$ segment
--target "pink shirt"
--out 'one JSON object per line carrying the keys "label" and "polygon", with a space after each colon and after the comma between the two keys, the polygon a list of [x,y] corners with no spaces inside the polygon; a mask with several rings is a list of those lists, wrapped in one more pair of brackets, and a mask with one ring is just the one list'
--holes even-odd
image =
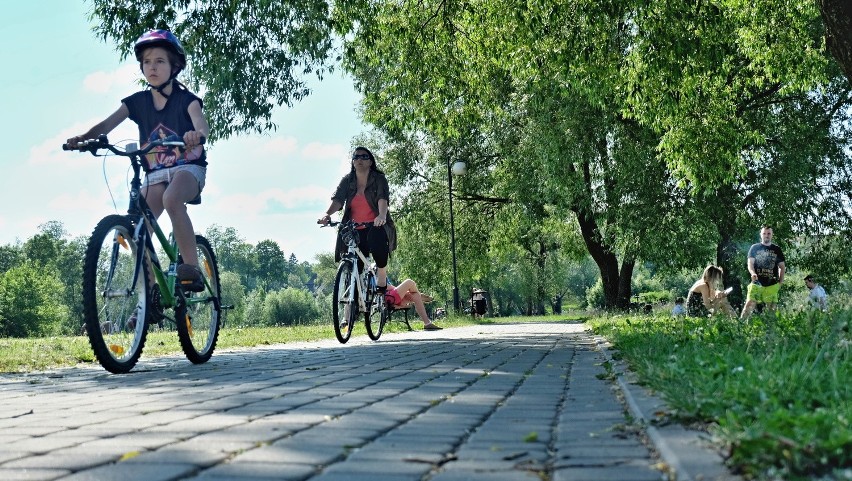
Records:
{"label": "pink shirt", "polygon": [[[376,215],[368,203],[365,194],[356,194],[353,198],[351,202],[352,221],[356,223],[369,222],[374,222]],[[367,228],[364,226],[359,226],[358,229],[362,229]]]}
{"label": "pink shirt", "polygon": [[398,306],[402,304],[402,299],[399,293],[395,287],[386,291],[385,295],[386,303],[392,306]]}

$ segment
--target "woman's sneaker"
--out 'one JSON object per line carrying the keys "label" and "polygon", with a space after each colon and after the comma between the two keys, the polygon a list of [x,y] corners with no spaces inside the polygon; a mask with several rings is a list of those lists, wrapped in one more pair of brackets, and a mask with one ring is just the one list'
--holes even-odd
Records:
{"label": "woman's sneaker", "polygon": [[203,277],[201,271],[195,266],[187,264],[182,264],[177,267],[177,277],[180,287],[186,291],[196,292],[200,292],[204,290]]}

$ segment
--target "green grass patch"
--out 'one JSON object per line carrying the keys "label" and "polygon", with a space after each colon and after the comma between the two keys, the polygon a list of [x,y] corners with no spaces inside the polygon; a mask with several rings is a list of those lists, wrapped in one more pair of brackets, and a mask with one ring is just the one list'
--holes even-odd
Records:
{"label": "green grass patch", "polygon": [[673,411],[674,417],[685,423],[701,423],[723,443],[730,455],[728,462],[734,470],[754,479],[814,479],[815,475],[849,479],[848,470],[852,465],[852,390],[850,359],[850,311],[841,311],[827,315],[812,312],[752,318],[748,324],[726,318],[705,319],[622,316],[595,319],[590,324],[595,332],[610,338],[618,352],[646,386],[661,394]]}

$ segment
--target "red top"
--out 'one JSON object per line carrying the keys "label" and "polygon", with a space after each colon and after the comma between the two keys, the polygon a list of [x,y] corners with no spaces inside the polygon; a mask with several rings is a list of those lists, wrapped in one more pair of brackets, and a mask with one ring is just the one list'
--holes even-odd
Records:
{"label": "red top", "polygon": [[[371,222],[375,221],[376,215],[370,207],[364,194],[356,194],[351,202],[352,221],[356,223]],[[358,229],[365,229],[367,226],[359,226]]]}
{"label": "red top", "polygon": [[403,301],[397,289],[393,288],[386,291],[385,296],[386,302],[392,306],[397,306],[401,305]]}

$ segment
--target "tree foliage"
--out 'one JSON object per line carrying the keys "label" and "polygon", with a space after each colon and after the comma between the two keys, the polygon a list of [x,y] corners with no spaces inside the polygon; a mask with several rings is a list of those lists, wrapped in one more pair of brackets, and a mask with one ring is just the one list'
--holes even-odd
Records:
{"label": "tree foliage", "polygon": [[[631,292],[630,280],[636,260],[659,262],[672,268],[718,262],[728,267],[744,265],[744,254],[736,248],[761,222],[775,223],[786,237],[814,234],[813,211],[831,212],[837,226],[849,232],[848,198],[835,195],[849,180],[841,165],[848,145],[848,125],[843,121],[850,96],[824,51],[818,11],[810,1],[640,2],[627,0],[610,2],[571,2],[535,4],[514,1],[468,2],[376,2],[358,16],[363,20],[348,45],[346,64],[364,94],[365,118],[387,134],[392,144],[419,145],[428,164],[430,150],[465,158],[464,152],[479,151],[469,170],[476,189],[470,199],[501,198],[501,206],[538,225],[550,218],[572,221],[565,213],[571,211],[590,255],[599,266],[607,306],[624,305]],[[492,240],[520,225],[508,223],[488,230]],[[417,205],[428,205],[440,198],[419,193]],[[438,169],[447,161],[440,155],[433,159]],[[514,234],[516,248],[526,236]]]}
{"label": "tree foliage", "polygon": [[64,287],[55,269],[27,261],[0,274],[0,337],[34,337],[48,335],[56,335],[62,333],[62,327],[68,316],[68,310],[63,301]]}
{"label": "tree foliage", "polygon": [[331,67],[326,67],[328,58],[332,54],[334,21],[329,14],[329,2],[325,0],[302,0],[294,2],[260,1],[200,2],[188,0],[139,2],[131,0],[93,0],[92,17],[98,20],[94,31],[98,36],[115,44],[121,58],[132,56],[134,42],[145,31],[155,28],[171,29],[181,40],[188,54],[188,84],[195,90],[202,92],[213,140],[244,132],[262,132],[275,129],[270,117],[275,106],[290,105],[309,94],[305,78],[313,73],[321,78]]}
{"label": "tree foliage", "polygon": [[24,259],[23,251],[20,245],[15,245],[12,244],[0,246],[0,273],[5,272],[17,265]]}
{"label": "tree foliage", "polygon": [[256,275],[258,268],[258,262],[254,246],[244,240],[233,227],[224,227],[214,224],[205,231],[205,235],[217,256],[217,260],[220,266],[220,270],[234,272],[239,274],[241,283],[249,289],[253,289],[256,285]]}
{"label": "tree foliage", "polygon": [[826,44],[829,51],[838,63],[848,80],[852,83],[852,4],[845,0],[816,0],[817,5],[820,10],[825,27]]}
{"label": "tree foliage", "polygon": [[[841,48],[850,24],[837,0],[734,0],[683,2],[634,0],[534,2],[512,0],[387,2],[375,1],[231,2],[211,5],[186,0],[139,5],[125,0],[95,0],[93,15],[103,21],[95,31],[126,53],[142,29],[169,26],[184,39],[190,54],[190,83],[205,92],[205,104],[216,134],[269,130],[271,107],[289,103],[307,94],[301,75],[323,72],[340,60],[363,94],[363,117],[378,131],[397,200],[401,241],[393,267],[445,292],[452,276],[448,231],[456,231],[459,270],[466,287],[486,285],[509,267],[539,285],[531,295],[539,306],[556,291],[545,282],[549,259],[570,259],[579,240],[599,268],[606,306],[624,305],[631,293],[632,271],[638,262],[652,261],[673,272],[714,262],[724,265],[730,281],[742,275],[745,246],[761,223],[775,224],[779,239],[850,234],[849,86],[825,46],[845,65]],[[259,264],[256,254],[231,233],[219,231],[218,241],[236,272],[254,272],[242,281],[253,289]],[[452,230],[447,207],[449,165],[458,159],[468,163],[468,174],[454,181],[455,216]]]}
{"label": "tree foliage", "polygon": [[277,290],[287,285],[287,275],[290,269],[283,252],[278,244],[274,241],[268,239],[258,243],[255,247],[255,251],[254,255],[257,260],[257,280],[269,290]]}

